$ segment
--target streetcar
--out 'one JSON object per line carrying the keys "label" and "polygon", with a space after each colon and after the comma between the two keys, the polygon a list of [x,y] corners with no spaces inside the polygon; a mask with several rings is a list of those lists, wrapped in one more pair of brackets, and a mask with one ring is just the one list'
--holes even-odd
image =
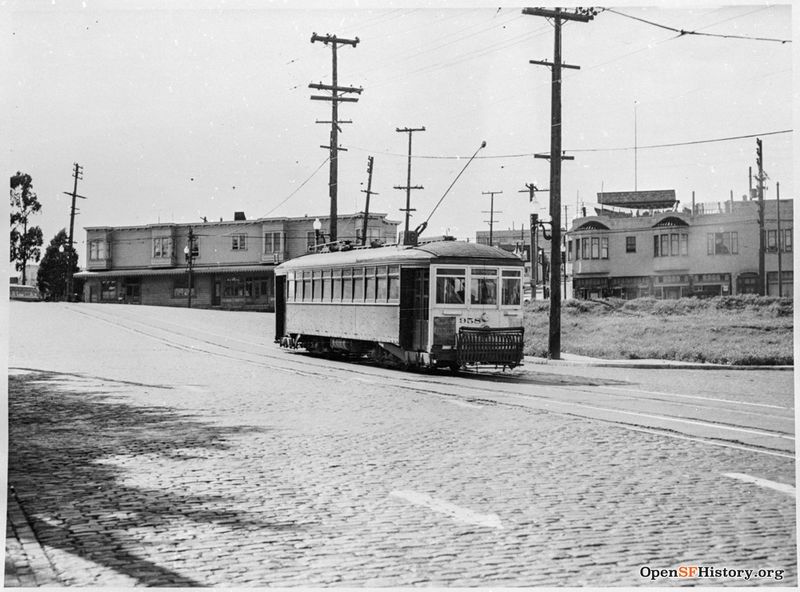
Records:
{"label": "streetcar", "polygon": [[449,239],[421,244],[339,249],[325,253],[310,253],[283,263],[275,269],[276,290],[275,341],[285,348],[302,348],[318,354],[340,353],[348,356],[369,358],[382,365],[404,368],[449,368],[453,370],[472,365],[491,365],[513,368],[523,362],[523,336],[522,285],[524,264],[519,257],[495,247]]}

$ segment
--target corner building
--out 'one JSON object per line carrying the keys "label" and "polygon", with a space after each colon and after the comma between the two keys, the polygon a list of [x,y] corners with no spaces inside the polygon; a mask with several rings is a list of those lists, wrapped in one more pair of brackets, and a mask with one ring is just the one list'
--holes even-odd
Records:
{"label": "corner building", "polygon": [[[75,276],[85,279],[83,296],[85,302],[106,302],[183,307],[187,307],[191,296],[191,307],[236,310],[273,311],[275,306],[274,283],[274,268],[282,262],[304,254],[329,238],[329,217],[315,217],[245,219],[244,213],[236,212],[234,220],[193,224],[164,223],[139,226],[105,227],[86,227],[86,269]],[[369,213],[367,243],[395,243],[399,222],[386,220],[386,214]],[[340,241],[359,243],[365,214],[338,215],[337,233]],[[190,230],[193,235],[191,269],[187,255]],[[322,224],[321,231],[313,229],[315,218]]]}
{"label": "corner building", "polygon": [[[618,297],[628,299],[647,296],[663,299],[697,296],[735,295],[759,292],[759,217],[757,201],[731,201],[697,205],[678,211],[673,191],[618,194],[599,194],[599,203],[617,206],[618,210],[597,209],[596,214],[575,219],[568,235],[567,255],[573,278],[574,298]],[[764,294],[778,296],[779,251],[782,276],[781,294],[793,298],[793,201],[764,200],[764,250],[766,287]]]}

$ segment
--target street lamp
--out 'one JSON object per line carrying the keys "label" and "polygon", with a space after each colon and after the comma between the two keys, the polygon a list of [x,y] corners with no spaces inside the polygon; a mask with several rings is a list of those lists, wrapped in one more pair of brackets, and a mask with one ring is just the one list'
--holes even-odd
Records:
{"label": "street lamp", "polygon": [[315,233],[315,242],[314,247],[315,253],[317,250],[320,233],[322,227],[322,223],[320,222],[319,218],[315,218],[314,222],[312,224],[313,229]]}
{"label": "street lamp", "polygon": [[[63,242],[59,247],[58,251],[62,256],[65,252],[65,250]],[[67,275],[70,271],[69,266],[69,262],[67,259],[66,264],[66,271]],[[67,285],[66,278],[66,273],[65,276],[65,288],[64,288],[66,294],[66,286]],[[65,293],[65,298],[66,300],[66,295]]]}

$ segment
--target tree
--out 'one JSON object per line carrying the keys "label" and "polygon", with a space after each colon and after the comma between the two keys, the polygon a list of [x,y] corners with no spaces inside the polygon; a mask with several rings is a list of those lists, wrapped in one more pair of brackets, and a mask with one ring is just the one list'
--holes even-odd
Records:
{"label": "tree", "polygon": [[43,243],[41,227],[36,226],[28,227],[28,220],[30,215],[39,212],[41,205],[36,194],[33,190],[32,178],[29,174],[18,172],[10,178],[10,221],[11,225],[10,240],[10,261],[15,263],[16,270],[22,272],[22,283],[26,283],[26,266],[29,259],[39,262],[41,254],[40,248]]}
{"label": "tree", "polygon": [[[70,258],[69,253],[68,238],[66,229],[61,229],[50,242],[40,263],[37,279],[38,289],[46,300],[66,300],[67,277]],[[79,271],[77,255],[73,247],[71,259],[73,263],[70,271],[73,275]],[[77,279],[74,283],[74,290],[78,293],[82,292],[82,283]]]}

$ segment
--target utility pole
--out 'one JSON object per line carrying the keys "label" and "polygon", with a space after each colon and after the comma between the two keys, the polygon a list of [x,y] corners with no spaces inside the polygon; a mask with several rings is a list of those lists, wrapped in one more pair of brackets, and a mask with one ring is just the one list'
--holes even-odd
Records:
{"label": "utility pole", "polygon": [[764,207],[763,199],[764,189],[763,155],[762,144],[762,140],[757,138],[757,158],[758,176],[757,174],[758,210],[759,244],[758,273],[759,273],[759,294],[764,297],[767,292],[766,284],[765,263],[765,250]]}
{"label": "utility pole", "polygon": [[551,66],[552,78],[551,118],[550,181],[550,211],[552,223],[550,285],[549,358],[554,359],[561,359],[561,307],[559,274],[561,263],[561,222],[560,218],[561,192],[561,161],[567,159],[562,155],[561,142],[562,125],[561,110],[561,68],[581,69],[577,66],[563,64],[561,60],[561,35],[562,21],[590,22],[597,12],[593,9],[576,8],[574,12],[566,12],[562,9],[524,8],[521,14],[539,16],[553,19],[554,31],[554,57],[552,63],[530,60],[532,64]]}
{"label": "utility pole", "polygon": [[190,227],[188,235],[188,245],[185,247],[184,252],[188,265],[188,308],[191,308],[192,296],[192,273],[194,253],[194,246],[195,236],[191,227]]}
{"label": "utility pole", "polygon": [[776,203],[777,229],[778,266],[778,297],[782,297],[782,251],[781,253],[782,245],[780,209],[780,183],[776,181],[776,190],[777,194]]}
{"label": "utility pole", "polygon": [[497,194],[502,194],[502,191],[486,191],[481,193],[484,195],[490,195],[490,212],[483,211],[482,213],[490,213],[489,228],[489,246],[493,246],[493,234],[494,212],[494,196]]}
{"label": "utility pole", "polygon": [[359,42],[358,36],[354,40],[339,38],[334,35],[321,36],[313,33],[311,39],[312,43],[319,41],[332,46],[332,85],[316,84],[309,84],[309,88],[330,91],[332,95],[328,96],[311,95],[311,100],[317,100],[330,101],[332,105],[331,121],[317,121],[317,123],[331,123],[331,129],[329,146],[319,146],[329,149],[330,170],[329,179],[330,213],[330,241],[334,243],[337,239],[338,152],[347,150],[338,146],[338,134],[341,130],[339,123],[352,123],[352,121],[338,121],[338,103],[343,102],[357,102],[359,98],[342,96],[338,93],[355,93],[360,95],[362,88],[338,86],[337,59],[337,49],[339,45],[348,45],[355,47]]}
{"label": "utility pole", "polygon": [[371,195],[378,195],[378,193],[371,191],[373,167],[374,157],[369,155],[367,167],[368,177],[368,185],[366,190],[362,190],[366,195],[366,200],[363,224],[362,229],[362,245],[367,245],[367,235],[369,214],[370,198]]}
{"label": "utility pole", "polygon": [[70,218],[70,223],[68,241],[67,264],[68,266],[66,279],[67,281],[67,301],[72,302],[73,282],[73,244],[74,218],[76,214],[76,198],[87,199],[86,197],[77,194],[77,190],[78,180],[83,180],[83,167],[74,162],[74,167],[72,175],[74,178],[74,184],[72,193],[64,192],[63,193],[72,196]]}
{"label": "utility pole", "polygon": [[567,262],[568,258],[567,249],[567,242],[566,237],[568,229],[568,206],[564,204],[564,232],[562,236],[562,245],[564,256],[562,261],[563,275],[563,286],[564,294],[563,296],[565,300],[568,298],[567,283]]}
{"label": "utility pole", "polygon": [[395,186],[394,189],[406,189],[406,207],[399,210],[405,212],[405,228],[403,244],[406,245],[413,243],[412,239],[409,234],[410,212],[415,210],[410,207],[410,191],[413,189],[424,189],[424,186],[411,186],[411,170],[412,148],[412,136],[414,132],[422,131],[426,131],[425,126],[418,128],[396,128],[396,132],[403,133],[408,133],[408,149],[407,172],[407,186]]}
{"label": "utility pole", "polygon": [[[530,213],[530,228],[531,240],[530,256],[531,268],[531,298],[535,301],[538,281],[538,213]],[[547,189],[540,189],[533,183],[525,183],[525,189],[518,191],[521,193],[529,193],[529,202],[533,203],[536,191],[550,191]]]}

